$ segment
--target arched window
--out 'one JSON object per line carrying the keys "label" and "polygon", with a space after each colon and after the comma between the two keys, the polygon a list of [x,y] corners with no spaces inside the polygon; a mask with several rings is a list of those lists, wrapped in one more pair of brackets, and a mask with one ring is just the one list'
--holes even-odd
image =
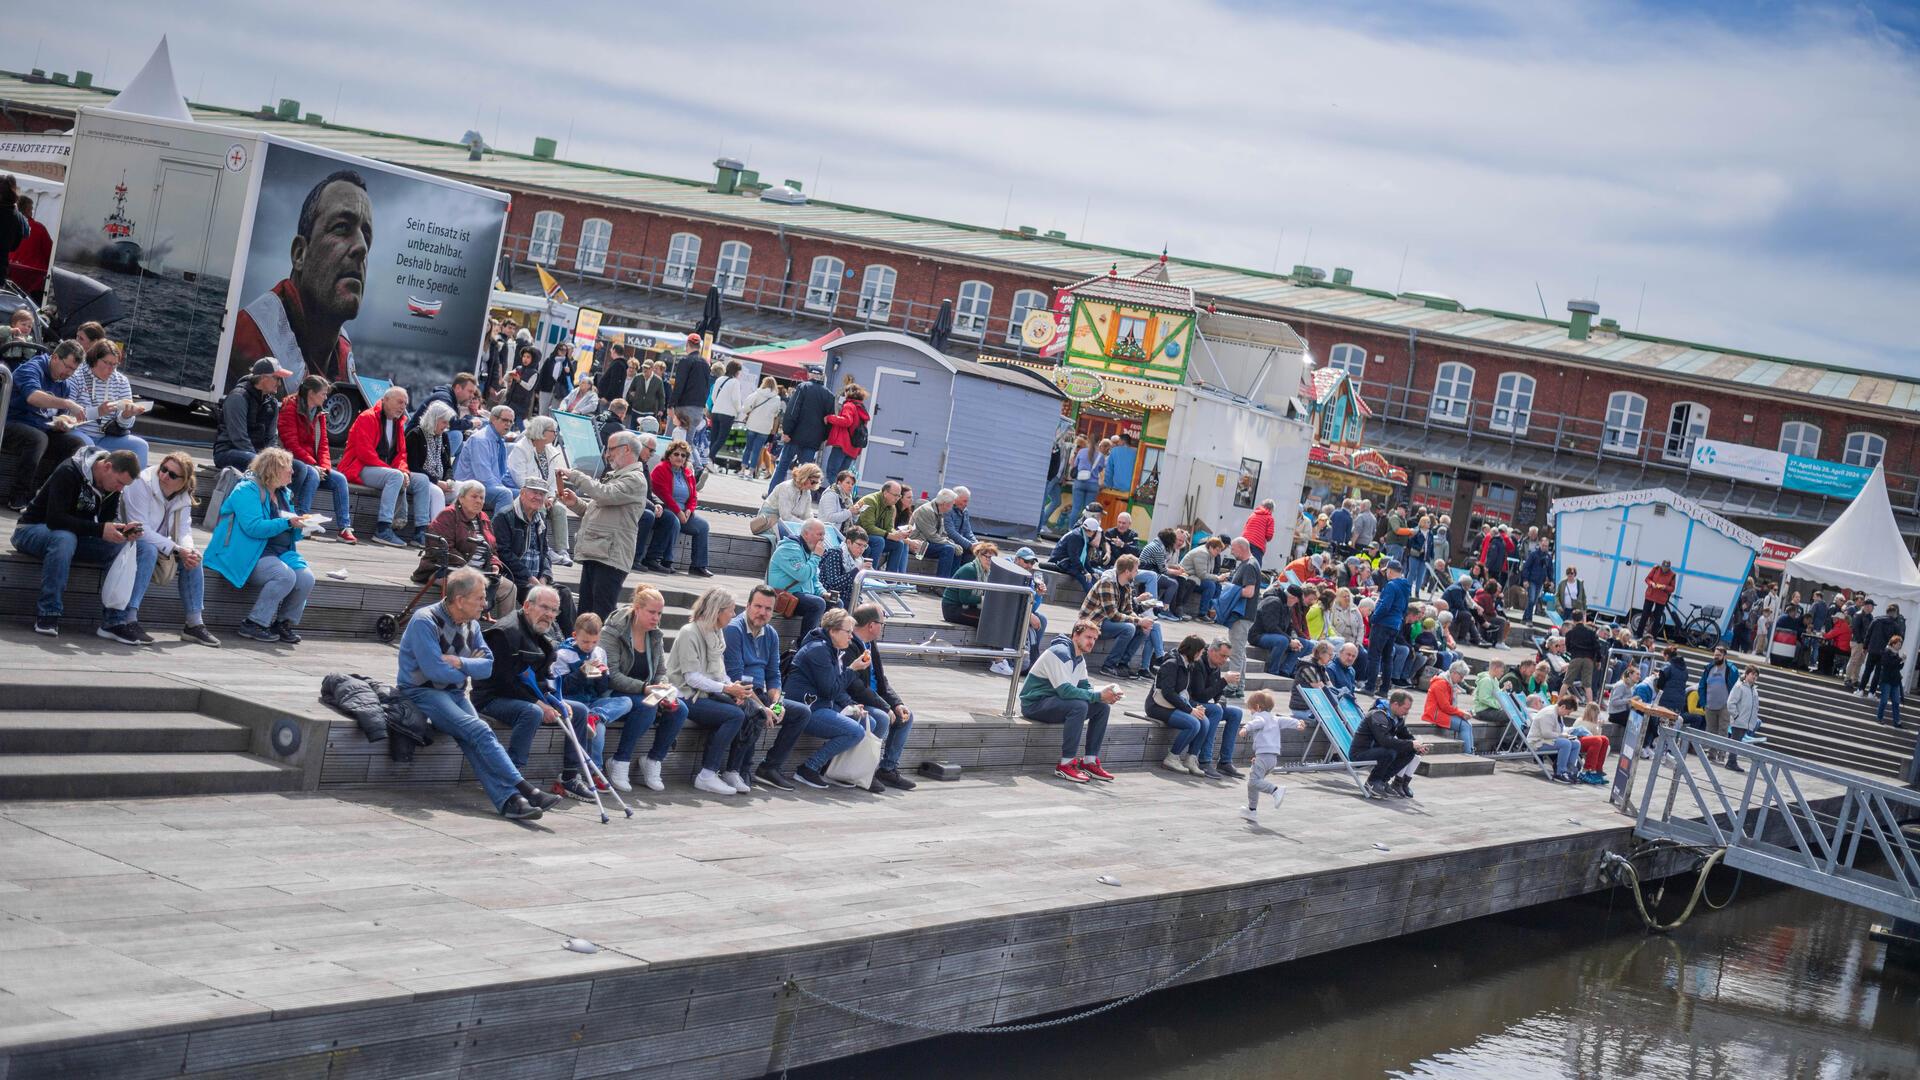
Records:
{"label": "arched window", "polygon": [[1886,441],[1882,436],[1868,432],[1857,431],[1848,434],[1845,444],[1842,463],[1868,468],[1874,468],[1880,464],[1884,456],[1886,448]]}
{"label": "arched window", "polygon": [[1046,294],[1037,290],[1023,289],[1014,294],[1010,321],[1006,337],[1008,341],[1016,344],[1021,343],[1024,323],[1034,310],[1045,310],[1049,307]]}
{"label": "arched window", "polygon": [[1430,413],[1432,420],[1457,425],[1465,425],[1471,413],[1474,369],[1462,363],[1449,362],[1441,365],[1436,374]]}
{"label": "arched window", "polygon": [[1637,455],[1641,447],[1646,417],[1647,400],[1641,395],[1626,391],[1619,391],[1609,395],[1602,447],[1606,452],[1633,455]]}
{"label": "arched window", "polygon": [[662,279],[667,286],[686,287],[693,284],[700,257],[701,238],[693,233],[675,233],[671,238],[667,260]]}
{"label": "arched window", "polygon": [[576,256],[576,268],[583,273],[601,273],[605,268],[612,230],[612,223],[604,219],[592,218],[583,222]]}
{"label": "arched window", "polygon": [[1367,352],[1365,348],[1354,344],[1343,343],[1334,345],[1329,353],[1327,366],[1331,369],[1344,371],[1357,388],[1364,379],[1367,359]]}
{"label": "arched window", "polygon": [[1782,425],[1778,448],[1779,452],[1810,458],[1818,457],[1821,434],[1820,428],[1814,424],[1798,421],[1792,421]]}
{"label": "arched window", "polygon": [[541,211],[535,214],[528,252],[528,261],[535,263],[551,265],[555,260],[564,227],[564,216],[555,211]]}
{"label": "arched window", "polygon": [[972,338],[979,338],[984,334],[991,308],[993,289],[988,283],[976,280],[962,283],[959,289],[955,313],[954,334]]}
{"label": "arched window", "polygon": [[1672,407],[1662,450],[1663,455],[1667,460],[1685,464],[1690,460],[1694,444],[1700,438],[1706,435],[1710,418],[1710,411],[1706,406],[1691,402],[1679,402]]}
{"label": "arched window", "polygon": [[813,310],[831,312],[837,305],[845,265],[841,259],[830,256],[818,256],[812,262],[806,299],[806,307]]}
{"label": "arched window", "polygon": [[880,264],[870,264],[864,272],[856,313],[860,318],[881,322],[889,321],[897,277],[895,270],[888,266]]}
{"label": "arched window", "polygon": [[1489,425],[1493,430],[1523,435],[1528,429],[1536,382],[1532,376],[1508,371],[1499,377]]}
{"label": "arched window", "polygon": [[750,246],[740,241],[727,241],[721,245],[716,266],[715,281],[726,295],[737,297],[744,295],[751,254]]}

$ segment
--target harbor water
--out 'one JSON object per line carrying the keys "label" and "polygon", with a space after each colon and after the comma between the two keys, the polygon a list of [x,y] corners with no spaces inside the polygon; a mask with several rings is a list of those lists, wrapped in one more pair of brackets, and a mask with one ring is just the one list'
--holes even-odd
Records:
{"label": "harbor water", "polygon": [[[1748,877],[1726,909],[1701,909],[1670,935],[1646,934],[1627,894],[1603,894],[1511,913],[1166,991],[1093,1018],[1030,1034],[949,1036],[790,1073],[792,1077],[1059,1078],[1226,1080],[1281,1077],[1352,1078],[1646,1078],[1650,1080],[1773,1080],[1920,1077],[1920,967],[1886,962],[1886,946],[1868,939],[1871,912]],[[1716,873],[1708,897],[1719,903],[1735,885],[1735,874]]]}

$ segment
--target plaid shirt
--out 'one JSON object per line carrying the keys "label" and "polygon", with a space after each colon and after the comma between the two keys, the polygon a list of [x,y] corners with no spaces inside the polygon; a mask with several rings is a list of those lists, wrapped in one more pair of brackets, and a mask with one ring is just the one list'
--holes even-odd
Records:
{"label": "plaid shirt", "polygon": [[1098,579],[1084,600],[1078,617],[1098,623],[1136,618],[1138,614],[1134,606],[1131,588],[1122,588],[1114,574],[1106,574]]}
{"label": "plaid shirt", "polygon": [[818,570],[821,586],[840,600],[842,606],[850,609],[854,600],[851,592],[858,563],[841,547],[830,547],[821,557]]}

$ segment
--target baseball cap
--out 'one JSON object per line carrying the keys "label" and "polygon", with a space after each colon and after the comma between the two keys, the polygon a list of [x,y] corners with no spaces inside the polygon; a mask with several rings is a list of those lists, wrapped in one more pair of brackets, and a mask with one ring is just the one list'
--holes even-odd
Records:
{"label": "baseball cap", "polygon": [[1016,551],[1014,557],[1017,561],[1026,562],[1033,562],[1037,561],[1037,555],[1034,550],[1030,547],[1023,546]]}
{"label": "baseball cap", "polygon": [[543,493],[548,493],[550,489],[546,481],[538,476],[531,476],[521,481],[520,486],[522,490],[531,490]]}
{"label": "baseball cap", "polygon": [[1102,526],[1099,518],[1092,516],[1088,516],[1083,519],[1081,525],[1082,529],[1098,531]]}
{"label": "baseball cap", "polygon": [[1391,559],[1385,564],[1384,569],[1404,573],[1404,567],[1400,561],[1396,559]]}
{"label": "baseball cap", "polygon": [[249,378],[255,378],[267,375],[273,375],[283,379],[291,378],[292,372],[281,367],[277,359],[269,356],[255,361],[250,369]]}

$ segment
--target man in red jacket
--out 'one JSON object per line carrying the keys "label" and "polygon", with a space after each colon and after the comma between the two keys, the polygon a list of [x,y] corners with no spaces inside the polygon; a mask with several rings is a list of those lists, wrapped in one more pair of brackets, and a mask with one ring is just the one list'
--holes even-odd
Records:
{"label": "man in red jacket", "polygon": [[1645,589],[1641,628],[1641,633],[1661,637],[1666,637],[1666,619],[1668,606],[1676,586],[1676,575],[1672,569],[1670,560],[1662,560],[1659,565],[1650,570],[1645,580]]}
{"label": "man in red jacket", "polygon": [[338,539],[349,544],[358,542],[351,528],[351,508],[348,481],[341,471],[333,469],[324,405],[331,386],[322,376],[310,374],[303,378],[295,392],[284,399],[276,420],[281,445],[293,456],[293,500],[296,513],[305,514],[310,511],[320,484],[324,481],[332,494]]}
{"label": "man in red jacket", "polygon": [[[375,542],[399,548],[423,542],[429,507],[431,483],[425,473],[409,472],[404,434],[408,400],[407,390],[398,386],[389,388],[377,403],[360,414],[351,426],[340,468],[350,482],[379,489],[380,501],[376,529],[372,537]],[[395,532],[393,521],[401,488],[407,488],[414,523],[405,539]]]}

